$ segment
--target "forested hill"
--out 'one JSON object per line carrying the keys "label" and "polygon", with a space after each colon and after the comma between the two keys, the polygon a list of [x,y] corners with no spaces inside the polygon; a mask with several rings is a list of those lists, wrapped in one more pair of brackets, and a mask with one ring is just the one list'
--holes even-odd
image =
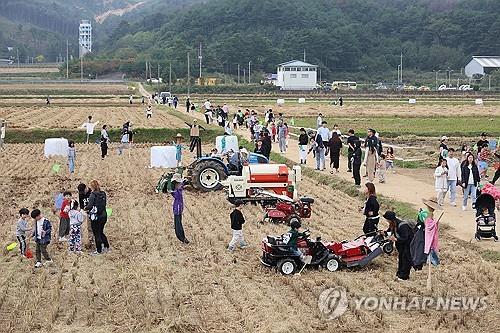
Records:
{"label": "forested hill", "polygon": [[[23,0],[0,0],[0,59],[13,56],[7,52],[7,46],[19,49],[20,57],[22,62],[29,56],[43,55],[49,61],[54,62],[59,54],[66,54],[66,40],[71,41],[71,53],[76,55],[78,51],[78,26],[81,19],[90,19],[93,23],[94,49],[98,50],[101,42],[107,39],[108,32],[114,29],[120,20],[149,15],[163,11],[167,8],[185,8],[192,3],[198,3],[203,0]],[[118,19],[116,15],[122,15]]]}
{"label": "forested hill", "polygon": [[412,70],[429,71],[439,68],[462,68],[470,55],[477,54],[487,55],[500,54],[500,4],[498,0],[311,0],[209,0],[206,4],[198,5],[171,15],[161,15],[141,17],[135,22],[123,22],[112,34],[104,57],[109,58],[115,57],[137,61],[137,71],[144,67],[142,60],[172,61],[177,75],[184,75],[186,51],[191,49],[195,58],[199,43],[203,42],[204,64],[209,72],[235,72],[237,64],[252,62],[254,70],[273,71],[278,63],[292,59],[302,59],[305,49],[307,61],[321,66],[325,77],[332,73],[382,73],[396,69],[401,51],[404,56],[405,68]]}

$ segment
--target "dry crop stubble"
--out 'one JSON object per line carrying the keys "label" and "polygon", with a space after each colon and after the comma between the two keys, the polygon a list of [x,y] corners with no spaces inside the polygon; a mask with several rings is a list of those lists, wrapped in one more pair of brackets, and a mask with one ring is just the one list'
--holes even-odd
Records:
{"label": "dry crop stubble", "polygon": [[80,128],[89,115],[93,116],[93,121],[99,121],[98,128],[105,124],[113,128],[121,128],[126,121],[131,121],[135,128],[185,128],[186,126],[179,118],[173,117],[164,110],[153,107],[153,116],[150,120],[146,118],[144,106],[124,106],[118,107],[113,106],[107,107],[92,107],[84,106],[64,107],[36,106],[8,108],[0,106],[0,118],[6,119],[8,123],[8,128],[33,129],[71,129]]}
{"label": "dry crop stubble", "polygon": [[[34,270],[31,262],[21,261],[15,252],[0,258],[0,289],[2,293],[0,308],[2,326],[13,332],[34,330],[60,332],[80,331],[85,332],[148,332],[173,331],[279,332],[344,329],[357,332],[371,326],[375,330],[405,330],[419,323],[421,331],[463,329],[492,330],[499,315],[498,300],[499,264],[483,261],[477,253],[459,245],[443,231],[441,259],[444,263],[433,271],[434,295],[475,294],[487,295],[493,305],[481,313],[466,313],[467,322],[453,313],[438,313],[432,316],[425,312],[373,312],[351,309],[339,320],[326,322],[317,309],[317,298],[324,289],[337,286],[346,286],[350,295],[425,295],[425,273],[412,273],[412,280],[403,284],[395,282],[396,257],[381,256],[365,269],[335,272],[305,270],[300,276],[284,277],[259,264],[260,240],[267,234],[280,234],[288,230],[287,226],[259,223],[263,214],[259,207],[247,206],[242,208],[247,220],[243,230],[250,247],[231,254],[226,249],[231,236],[229,217],[231,209],[223,192],[203,194],[186,190],[184,220],[186,234],[192,243],[185,246],[174,237],[171,208],[172,199],[169,195],[155,194],[153,190],[162,170],[148,169],[149,149],[147,145],[139,145],[131,151],[131,155],[117,156],[114,149],[105,161],[100,161],[98,145],[77,145],[76,175],[68,178],[64,165],[59,176],[50,172],[53,161],[43,159],[43,145],[8,145],[0,156],[1,189],[9,192],[0,198],[0,244],[12,242],[17,210],[22,206],[32,207],[36,202],[54,223],[54,233],[59,225],[50,211],[53,195],[62,184],[74,190],[80,181],[99,179],[108,195],[113,212],[105,230],[112,246],[112,253],[99,257],[69,255],[54,243],[49,246],[55,262],[52,267]],[[312,219],[304,220],[303,224],[325,240],[351,239],[361,234],[362,216],[352,208],[363,203],[306,177],[300,187],[301,194],[315,197]]]}
{"label": "dry crop stubble", "polygon": [[27,83],[23,84],[20,83],[16,84],[0,84],[0,94],[4,95],[8,95],[12,93],[19,93],[24,94],[28,91],[32,94],[41,94],[56,95],[60,92],[73,92],[74,95],[85,94],[114,95],[127,95],[134,92],[128,89],[127,85],[123,84],[62,84],[32,83]]}

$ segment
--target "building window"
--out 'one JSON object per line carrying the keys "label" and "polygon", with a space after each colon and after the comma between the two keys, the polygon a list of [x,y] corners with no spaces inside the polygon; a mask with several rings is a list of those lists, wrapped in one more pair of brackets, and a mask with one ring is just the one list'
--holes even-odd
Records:
{"label": "building window", "polygon": [[286,68],[285,66],[285,71],[290,71],[290,68]]}
{"label": "building window", "polygon": [[301,74],[301,78],[309,78],[309,74]]}
{"label": "building window", "polygon": [[290,78],[297,78],[297,74],[290,74]]}

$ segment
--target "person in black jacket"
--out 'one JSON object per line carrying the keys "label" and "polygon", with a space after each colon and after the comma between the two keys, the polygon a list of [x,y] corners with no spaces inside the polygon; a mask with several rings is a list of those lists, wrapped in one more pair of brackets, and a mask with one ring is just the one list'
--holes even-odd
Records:
{"label": "person in black jacket", "polygon": [[355,181],[355,185],[356,187],[360,187],[361,185],[361,181],[360,170],[362,163],[362,157],[361,142],[359,139],[355,141],[354,140],[353,145],[354,147],[352,155],[352,167],[353,177]]}
{"label": "person in black jacket", "polygon": [[232,234],[232,238],[229,244],[228,249],[229,251],[233,252],[236,248],[238,242],[241,249],[245,248],[246,244],[244,239],[242,230],[242,226],[245,222],[245,218],[239,208],[242,205],[239,201],[234,204],[234,208],[230,215]]}
{"label": "person in black jacket", "polygon": [[365,183],[366,189],[365,193],[367,197],[367,201],[366,201],[364,206],[363,213],[366,217],[363,229],[364,234],[368,235],[372,235],[378,231],[379,215],[379,210],[380,206],[377,200],[375,186],[373,183]]}
{"label": "person in black jacket", "polygon": [[392,211],[386,211],[383,216],[389,223],[389,228],[386,232],[391,232],[390,240],[395,241],[396,248],[398,252],[398,269],[396,275],[399,281],[409,279],[410,273],[412,266],[412,260],[410,250],[410,246],[414,233],[413,229],[408,223],[403,221],[396,217],[396,214]]}
{"label": "person in black jacket", "polygon": [[333,169],[335,169],[337,173],[338,171],[339,173],[339,162],[342,146],[342,142],[340,138],[337,133],[338,132],[333,131],[331,139],[330,137],[329,143],[330,161],[330,166],[332,169],[331,173],[333,173]]}
{"label": "person in black jacket", "polygon": [[480,182],[480,177],[479,170],[475,162],[475,159],[472,153],[468,153],[466,156],[466,160],[462,163],[461,173],[462,187],[464,188],[463,203],[462,209],[465,211],[467,208],[467,203],[469,195],[471,196],[472,200],[472,205],[474,209],[476,198],[476,193],[477,187]]}
{"label": "person in black jacket", "polygon": [[[85,184],[84,183],[80,183],[77,188],[78,189],[79,199],[79,205],[82,209],[88,205],[89,199],[91,193],[91,189]],[[87,224],[88,246],[87,244],[88,249],[94,249],[94,240],[93,233],[91,225],[90,220],[87,220]]]}
{"label": "person in black jacket", "polygon": [[353,129],[349,129],[348,132],[347,144],[348,148],[348,172],[352,172],[352,159],[355,147],[355,142],[358,141],[359,141],[359,137],[358,137],[354,135],[354,131]]}
{"label": "person in black jacket", "polygon": [[271,138],[268,131],[264,131],[261,139],[262,143],[262,154],[268,158],[269,159],[270,158],[270,154],[272,149],[272,145]]}
{"label": "person in black jacket", "polygon": [[106,203],[107,199],[105,191],[101,191],[100,186],[97,180],[92,180],[89,185],[92,192],[89,197],[89,201],[84,210],[88,212],[89,219],[91,222],[92,231],[94,235],[96,247],[96,251],[91,254],[93,255],[99,255],[109,251],[109,245],[108,240],[104,232],[104,228],[107,221]]}
{"label": "person in black jacket", "polygon": [[298,138],[300,164],[306,164],[308,148],[309,137],[306,132],[305,128],[301,128],[300,131],[299,140]]}

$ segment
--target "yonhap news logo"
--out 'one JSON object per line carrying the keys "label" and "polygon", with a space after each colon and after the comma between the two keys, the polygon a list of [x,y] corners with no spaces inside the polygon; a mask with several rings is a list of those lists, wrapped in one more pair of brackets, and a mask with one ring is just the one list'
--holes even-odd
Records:
{"label": "yonhap news logo", "polygon": [[326,319],[333,320],[343,315],[349,307],[353,309],[367,311],[480,311],[485,310],[488,306],[487,297],[482,296],[416,296],[410,297],[388,296],[360,296],[349,298],[346,289],[342,287],[337,287],[324,290],[320,295],[318,301],[319,310]]}

